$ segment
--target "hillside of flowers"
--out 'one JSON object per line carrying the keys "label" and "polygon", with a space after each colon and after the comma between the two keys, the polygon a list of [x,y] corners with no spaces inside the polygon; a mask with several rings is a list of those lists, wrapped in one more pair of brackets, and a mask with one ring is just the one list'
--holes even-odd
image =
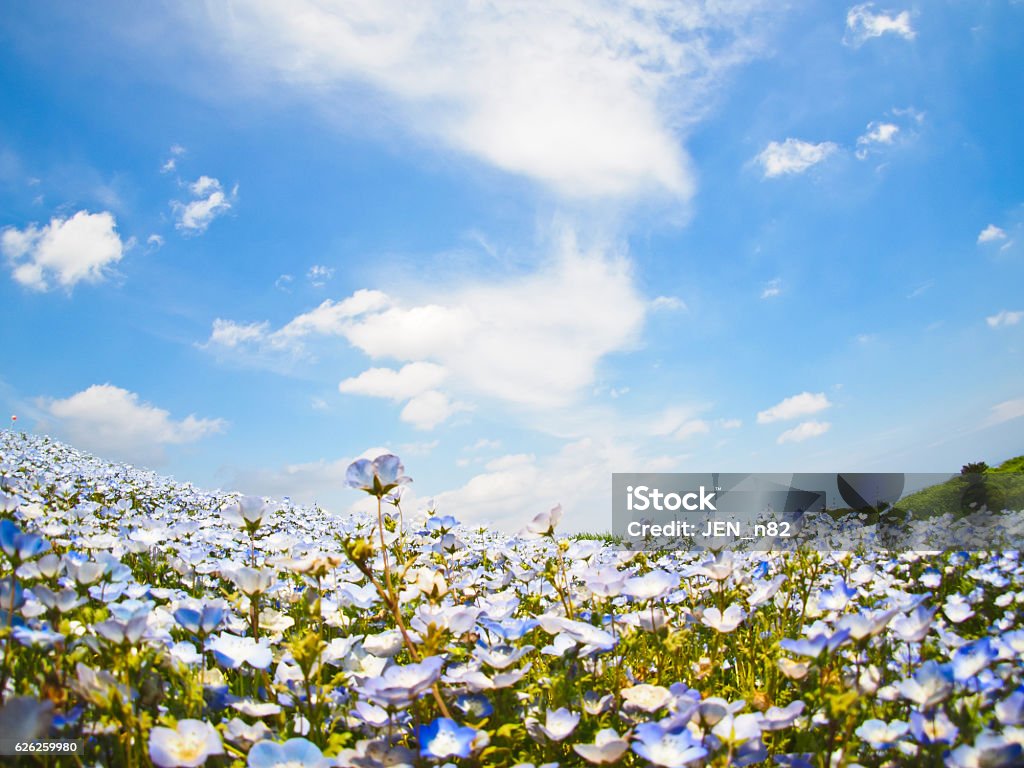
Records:
{"label": "hillside of flowers", "polygon": [[1024,765],[1024,567],[1018,552],[632,552],[602,540],[561,536],[559,508],[539,511],[515,537],[460,525],[458,509],[403,510],[404,467],[394,455],[352,464],[347,475],[353,498],[367,493],[379,512],[343,518],[309,507],[199,489],[123,465],[107,463],[47,438],[5,431],[0,438],[0,739],[11,742],[47,739],[78,743],[74,754],[22,754],[24,764],[128,766],[587,766],[1009,766]]}

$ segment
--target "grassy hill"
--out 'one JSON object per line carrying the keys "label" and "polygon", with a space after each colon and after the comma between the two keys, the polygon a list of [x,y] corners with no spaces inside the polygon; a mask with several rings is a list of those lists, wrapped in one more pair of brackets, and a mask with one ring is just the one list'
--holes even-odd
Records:
{"label": "grassy hill", "polygon": [[898,508],[912,511],[918,516],[928,516],[949,513],[957,515],[969,513],[984,504],[991,509],[1024,509],[1024,455],[1004,461],[999,467],[980,467],[968,465],[964,470],[977,469],[982,471],[971,471],[952,478],[946,482],[913,493],[898,502]]}

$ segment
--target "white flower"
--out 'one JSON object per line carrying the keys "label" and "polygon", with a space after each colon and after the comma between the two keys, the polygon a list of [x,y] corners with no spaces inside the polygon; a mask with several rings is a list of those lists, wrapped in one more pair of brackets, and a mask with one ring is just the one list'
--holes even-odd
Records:
{"label": "white flower", "polygon": [[728,633],[732,631],[746,618],[746,614],[742,609],[739,604],[733,604],[728,607],[724,613],[715,607],[706,608],[703,613],[701,620],[703,624],[722,633]]}
{"label": "white flower", "polygon": [[548,710],[546,718],[546,722],[544,726],[540,726],[540,730],[552,741],[561,741],[568,737],[575,729],[580,719],[580,715],[572,712],[563,707],[553,711]]}
{"label": "white flower", "polygon": [[163,768],[196,768],[204,764],[209,756],[223,754],[224,751],[220,736],[212,726],[203,721],[191,719],[178,721],[176,728],[156,727],[151,730],[149,742],[149,755],[154,764]]}
{"label": "white flower", "polygon": [[599,764],[617,762],[628,749],[628,742],[620,737],[614,729],[606,728],[596,733],[594,744],[579,744],[573,745],[574,751],[589,762]]}
{"label": "white flower", "polygon": [[222,633],[207,642],[207,649],[213,651],[219,663],[231,669],[235,669],[246,663],[257,669],[267,669],[273,661],[273,655],[269,645],[269,639],[263,638],[257,641],[252,638],[235,636],[229,633]]}
{"label": "white flower", "polygon": [[668,704],[674,698],[670,691],[664,687],[647,684],[640,684],[622,689],[621,694],[626,703],[628,708],[637,709],[650,713],[654,712]]}

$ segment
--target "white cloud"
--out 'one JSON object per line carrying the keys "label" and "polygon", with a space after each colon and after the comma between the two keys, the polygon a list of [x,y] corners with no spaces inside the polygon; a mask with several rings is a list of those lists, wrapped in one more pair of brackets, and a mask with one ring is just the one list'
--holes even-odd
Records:
{"label": "white cloud", "polygon": [[333,277],[335,270],[329,267],[321,265],[313,265],[307,273],[307,278],[314,287],[323,287]]}
{"label": "white cloud", "polygon": [[152,250],[157,250],[163,246],[165,242],[164,238],[158,234],[150,234],[146,241],[147,247]]}
{"label": "white cloud", "polygon": [[802,442],[809,439],[823,435],[830,429],[831,425],[829,422],[822,422],[812,421],[803,422],[795,427],[780,434],[776,441],[779,445],[791,442]]}
{"label": "white cloud", "polygon": [[1017,325],[1024,317],[1024,311],[1014,311],[1002,310],[995,315],[985,318],[989,327],[996,328]]}
{"label": "white cloud", "polygon": [[353,394],[387,398],[395,400],[405,400],[437,387],[447,378],[448,373],[443,366],[427,362],[414,362],[404,366],[399,370],[384,368],[371,368],[355,377],[343,380],[339,385],[339,391],[344,394]]}
{"label": "white cloud", "polygon": [[756,159],[764,169],[764,178],[772,178],[784,175],[803,173],[811,167],[823,161],[839,149],[834,142],[811,143],[788,137],[783,143],[771,141]]}
{"label": "white cloud", "polygon": [[876,38],[886,34],[895,34],[907,40],[913,40],[916,34],[911,25],[911,14],[906,10],[894,15],[891,11],[874,13],[874,3],[864,3],[850,8],[847,14],[846,21],[847,32],[844,37],[844,43],[856,47],[862,44],[869,39]]}
{"label": "white cloud", "polygon": [[[649,305],[636,289],[629,259],[598,249],[583,254],[571,233],[564,236],[553,259],[535,271],[501,280],[474,281],[459,287],[420,288],[416,301],[403,301],[378,291],[361,290],[341,302],[327,301],[269,334],[257,333],[252,340],[271,350],[293,351],[316,337],[341,337],[373,359],[389,358],[403,363],[424,362],[441,366],[449,372],[449,388],[461,394],[542,408],[565,407],[595,379],[597,365],[606,355],[629,349],[637,342]],[[420,414],[425,402],[440,407],[440,400],[433,397],[410,409],[410,413]]]}
{"label": "white cloud", "polygon": [[1006,232],[995,224],[990,224],[980,232],[977,239],[977,243],[980,244],[999,241],[1007,238]]}
{"label": "white cloud", "polygon": [[92,451],[104,457],[146,464],[157,464],[163,461],[165,446],[190,443],[223,431],[226,426],[225,420],[200,418],[190,415],[180,420],[171,419],[170,412],[140,400],[137,394],[109,384],[92,386],[65,399],[41,399],[38,404],[55,423],[53,429],[78,447]]}
{"label": "white cloud", "polygon": [[1010,421],[1019,418],[1024,417],[1024,398],[1020,398],[1002,402],[992,407],[990,415],[986,422],[986,426],[990,426]]}
{"label": "white cloud", "polygon": [[401,419],[419,429],[426,430],[432,429],[457,412],[471,410],[471,406],[464,403],[451,401],[447,395],[436,390],[429,390],[415,396],[407,402],[400,414]]}
{"label": "white cloud", "polygon": [[891,145],[900,131],[899,125],[892,123],[874,121],[868,124],[866,133],[858,137],[856,155],[858,159],[866,159],[870,153],[871,147],[878,145]]}
{"label": "white cloud", "polygon": [[289,293],[291,292],[290,285],[295,278],[289,274],[281,274],[274,283],[274,287],[284,292]]}
{"label": "white cloud", "polygon": [[238,187],[236,183],[229,196],[223,189],[218,179],[204,175],[188,186],[193,199],[186,203],[172,201],[171,205],[177,216],[176,227],[187,234],[200,234],[205,231],[213,220],[229,211],[237,198]]}
{"label": "white cloud", "polygon": [[220,318],[216,318],[213,322],[213,326],[210,338],[205,346],[217,345],[232,348],[248,343],[258,341],[265,337],[269,322],[258,322],[247,324],[242,324]]}
{"label": "white cloud", "polygon": [[559,3],[531,0],[511,4],[467,2],[410,4],[396,0],[358,0],[330,5],[312,0],[250,0],[220,11],[210,5],[198,24],[218,35],[226,51],[249,73],[270,66],[286,84],[310,90],[321,101],[344,101],[345,89],[369,87],[380,94],[389,119],[508,172],[529,177],[575,197],[618,196],[659,189],[683,198],[693,193],[693,175],[678,133],[703,115],[725,73],[756,54],[765,24],[758,0],[700,4],[571,0]]}
{"label": "white cloud", "polygon": [[819,412],[828,408],[831,404],[824,393],[816,393],[804,392],[785,399],[776,405],[757,414],[757,423],[762,424],[783,420],[787,420]]}
{"label": "white cloud", "polygon": [[120,261],[126,248],[116,230],[116,220],[111,212],[91,213],[83,209],[69,218],[53,217],[49,224],[41,228],[33,224],[24,229],[6,228],[0,236],[0,249],[7,258],[14,279],[21,284],[38,291],[50,290],[53,281],[68,291],[79,282],[98,282],[104,279],[110,266]]}
{"label": "white cloud", "polygon": [[679,428],[674,431],[672,435],[675,439],[684,440],[690,437],[701,434],[707,434],[710,430],[710,426],[707,421],[700,419],[685,421]]}
{"label": "white cloud", "polygon": [[775,278],[767,282],[760,295],[760,299],[767,299],[776,297],[781,294],[781,284],[782,282],[780,278]]}
{"label": "white cloud", "polygon": [[720,419],[717,424],[723,429],[736,429],[742,427],[742,421],[739,419],[734,418],[730,419]]}
{"label": "white cloud", "polygon": [[650,306],[652,310],[659,311],[663,310],[670,311],[687,309],[685,302],[677,297],[667,296],[659,296],[651,301]]}

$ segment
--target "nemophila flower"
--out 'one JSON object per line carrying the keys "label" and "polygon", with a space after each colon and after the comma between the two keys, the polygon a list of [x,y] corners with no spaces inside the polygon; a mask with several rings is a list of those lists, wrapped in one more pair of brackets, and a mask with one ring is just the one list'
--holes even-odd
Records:
{"label": "nemophila flower", "polygon": [[759,739],[761,734],[760,719],[756,714],[745,714],[739,715],[727,714],[713,726],[712,733],[724,742],[730,744],[738,744],[753,739]]}
{"label": "nemophila flower", "polygon": [[925,638],[931,626],[933,617],[936,609],[926,609],[923,605],[919,605],[910,614],[896,617],[889,625],[892,631],[901,639],[907,642],[920,642]]}
{"label": "nemophila flower", "polygon": [[943,611],[948,619],[955,624],[962,623],[974,615],[973,609],[969,601],[964,597],[958,594],[955,594],[948,597],[943,607]]}
{"label": "nemophila flower", "polygon": [[445,533],[460,525],[454,516],[447,515],[441,516],[432,516],[427,519],[425,525],[425,529],[429,532],[439,531]]}
{"label": "nemophila flower", "polygon": [[747,616],[739,604],[732,604],[726,609],[724,613],[716,607],[711,607],[704,609],[701,619],[701,623],[721,633],[729,633],[736,629]]}
{"label": "nemophila flower", "polygon": [[38,646],[44,648],[49,648],[64,641],[65,636],[48,628],[37,629],[33,629],[23,626],[15,626],[12,630],[12,635],[20,644],[28,646]]}
{"label": "nemophila flower", "polygon": [[555,528],[560,521],[563,513],[561,505],[557,505],[546,512],[539,512],[527,525],[523,532],[528,535],[539,536],[553,536]]}
{"label": "nemophila flower", "polygon": [[598,731],[592,744],[573,744],[573,750],[590,763],[597,764],[616,763],[629,748],[629,742],[620,737],[614,729],[606,728]]}
{"label": "nemophila flower", "polygon": [[569,711],[565,706],[553,711],[548,709],[545,724],[538,729],[552,741],[562,741],[574,731],[580,720],[580,715]]}
{"label": "nemophila flower", "polygon": [[232,702],[231,707],[240,713],[248,717],[259,718],[274,716],[280,714],[282,710],[281,706],[272,702],[262,702],[249,699]]}
{"label": "nemophila flower", "polygon": [[390,667],[378,677],[367,680],[358,688],[361,694],[374,703],[389,707],[393,706],[404,707],[427,691],[439,678],[444,661],[438,656],[430,656],[421,662],[402,666],[398,665]]}
{"label": "nemophila flower", "polygon": [[634,740],[631,746],[634,752],[655,765],[665,768],[673,768],[686,765],[707,756],[707,751],[688,729],[683,728],[670,732],[657,723],[643,723],[634,730]]}
{"label": "nemophila flower", "polygon": [[745,702],[739,701],[731,703],[720,697],[709,697],[697,703],[696,714],[702,726],[706,728],[711,728],[724,718],[737,712],[745,706]]}
{"label": "nemophila flower", "polygon": [[463,694],[457,697],[454,703],[456,708],[472,720],[481,720],[490,716],[494,712],[494,708],[486,696],[478,693],[472,693],[468,694]]}
{"label": "nemophila flower", "polygon": [[46,551],[50,548],[50,544],[39,536],[31,533],[25,533],[10,519],[5,518],[0,521],[0,549],[13,564],[17,565]]}
{"label": "nemophila flower", "polygon": [[831,589],[822,591],[819,596],[818,601],[819,608],[824,611],[842,611],[850,601],[857,593],[856,589],[849,586],[841,579],[837,579],[834,583]]}
{"label": "nemophila flower", "polygon": [[262,594],[269,590],[276,580],[276,574],[273,570],[265,569],[258,569],[247,567],[240,567],[231,571],[228,575],[231,580],[238,588],[241,593],[250,596]]}
{"label": "nemophila flower", "polygon": [[619,596],[629,575],[612,566],[601,567],[588,569],[584,577],[584,584],[595,596],[607,598]]}
{"label": "nemophila flower", "polygon": [[800,700],[795,700],[784,708],[773,706],[761,715],[761,719],[760,723],[762,731],[772,731],[784,729],[790,727],[803,712],[805,708],[804,702]]}
{"label": "nemophila flower", "polygon": [[784,574],[779,574],[770,581],[766,581],[754,582],[754,590],[747,598],[747,603],[752,609],[766,603],[774,597],[788,577]]}
{"label": "nemophila flower", "polygon": [[244,748],[258,742],[269,738],[272,734],[271,729],[264,723],[260,721],[250,725],[236,716],[227,722],[224,733],[225,739]]}
{"label": "nemophila flower", "polygon": [[640,684],[621,689],[621,695],[627,709],[637,710],[652,713],[668,705],[675,698],[668,689],[661,686],[646,684]]}
{"label": "nemophila flower", "polygon": [[898,721],[887,722],[876,719],[869,719],[860,725],[855,732],[860,738],[876,749],[888,749],[907,733],[909,727],[906,722]]}
{"label": "nemophila flower", "polygon": [[953,685],[953,674],[951,668],[947,665],[941,665],[933,660],[929,660],[920,666],[911,677],[900,681],[897,685],[897,689],[903,697],[913,702],[925,710],[930,710],[946,699],[952,691]]}
{"label": "nemophila flower", "polygon": [[96,624],[93,628],[97,634],[101,636],[109,642],[116,645],[124,644],[131,645],[137,644],[147,629],[147,615],[140,615],[127,622],[111,619]]}
{"label": "nemophila flower", "polygon": [[273,661],[273,654],[267,638],[262,638],[258,640],[248,637],[242,637],[223,632],[217,636],[207,641],[206,649],[213,652],[218,663],[230,669],[236,669],[245,664],[257,669],[267,669]]}
{"label": "nemophila flower", "polygon": [[387,710],[381,707],[362,701],[358,701],[350,714],[356,719],[376,728],[382,728],[388,725],[391,718]]}
{"label": "nemophila flower", "polygon": [[1007,726],[1017,726],[1024,725],[1024,690],[1018,689],[1005,699],[999,702],[995,706],[995,710],[997,718],[1002,725]]}
{"label": "nemophila flower", "polygon": [[333,760],[324,757],[321,751],[316,745],[304,738],[291,738],[282,744],[270,741],[261,741],[255,744],[249,751],[246,764],[248,768],[327,768],[333,764]]}
{"label": "nemophila flower", "polygon": [[403,639],[401,633],[396,630],[389,630],[375,635],[369,635],[364,638],[362,646],[365,651],[380,658],[391,658],[403,648]]}
{"label": "nemophila flower", "polygon": [[679,583],[679,576],[663,570],[653,570],[646,574],[627,579],[622,589],[622,594],[629,596],[642,601],[656,599],[663,596],[669,591],[676,588]]}
{"label": "nemophila flower", "polygon": [[913,710],[910,715],[910,731],[914,738],[924,745],[939,744],[950,744],[954,742],[959,734],[959,730],[943,711],[940,710],[926,714]]}
{"label": "nemophila flower", "polygon": [[955,651],[951,659],[951,664],[955,681],[962,684],[975,677],[993,661],[997,658],[998,652],[991,640],[986,637],[963,645]]}
{"label": "nemophila flower", "polygon": [[192,719],[179,720],[175,728],[154,727],[150,733],[149,744],[149,755],[154,764],[163,768],[194,768],[204,764],[210,755],[219,755],[224,753],[221,737],[214,727],[203,721]]}
{"label": "nemophila flower", "polygon": [[615,637],[607,632],[587,623],[545,614],[538,617],[538,621],[543,629],[551,635],[564,635],[575,643],[582,644],[581,654],[585,655],[596,650],[601,651],[607,651],[612,649],[616,643]]}
{"label": "nemophila flower", "polygon": [[847,629],[841,629],[830,635],[824,632],[809,638],[795,639],[784,639],[778,644],[782,649],[798,655],[817,660],[826,651],[830,653],[849,640],[851,632]]}
{"label": "nemophila flower", "polygon": [[441,716],[428,725],[419,727],[417,734],[420,746],[420,755],[427,758],[440,759],[451,757],[469,758],[475,750],[488,744],[489,738],[485,732],[466,726],[459,726],[455,721]]}
{"label": "nemophila flower", "polygon": [[372,462],[366,459],[360,459],[349,465],[346,474],[346,485],[382,499],[386,495],[401,485],[411,482],[410,478],[404,476],[404,468],[399,457],[391,454],[386,454],[376,457]]}
{"label": "nemophila flower", "polygon": [[977,737],[972,745],[962,744],[955,749],[946,757],[946,765],[952,768],[1017,768],[1024,763],[1024,747],[1021,743],[1013,741],[1006,735],[983,731]]}
{"label": "nemophila flower", "polygon": [[203,657],[192,643],[186,642],[177,642],[170,648],[169,653],[173,659],[187,666],[192,666],[197,665],[202,662]]}
{"label": "nemophila flower", "polygon": [[254,496],[241,496],[236,501],[225,508],[223,514],[225,519],[238,527],[253,533],[260,527],[269,510],[266,502],[263,498]]}
{"label": "nemophila flower", "polygon": [[503,670],[516,663],[526,654],[534,650],[534,646],[528,645],[518,648],[506,645],[501,645],[489,647],[481,643],[473,650],[473,656],[483,663],[496,670]]}
{"label": "nemophila flower", "polygon": [[201,637],[212,633],[218,628],[225,618],[227,607],[222,601],[212,601],[196,605],[182,605],[174,611],[173,616],[176,622],[183,628],[190,633]]}
{"label": "nemophila flower", "polygon": [[731,551],[726,550],[713,559],[708,560],[693,568],[692,572],[697,575],[702,575],[714,581],[723,581],[729,578],[733,574],[735,567],[734,555]]}
{"label": "nemophila flower", "polygon": [[41,701],[25,696],[16,696],[8,699],[0,709],[0,733],[3,739],[14,742],[21,741],[32,741],[47,736],[54,718],[54,705],[50,700]]}

